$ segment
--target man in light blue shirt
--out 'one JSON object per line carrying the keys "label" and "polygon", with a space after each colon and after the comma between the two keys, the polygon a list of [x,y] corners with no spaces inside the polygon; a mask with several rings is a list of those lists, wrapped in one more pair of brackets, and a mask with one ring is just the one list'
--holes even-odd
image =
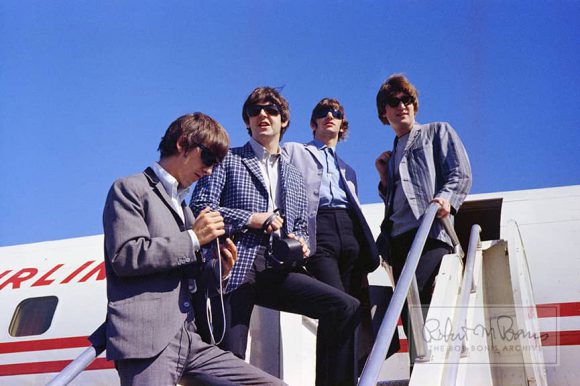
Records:
{"label": "man in light blue shirt", "polygon": [[336,99],[324,98],[313,109],[310,123],[315,139],[306,144],[294,143],[286,143],[283,148],[283,155],[301,171],[305,181],[308,200],[308,227],[311,255],[307,264],[308,271],[320,280],[352,295],[359,295],[362,281],[366,282],[366,273],[370,272],[378,266],[378,253],[370,230],[362,213],[357,194],[356,172],[338,156],[336,149],[338,141],[345,139],[348,129],[348,123],[342,106]]}
{"label": "man in light blue shirt", "polygon": [[[345,139],[348,129],[348,123],[342,106],[336,99],[324,98],[313,108],[310,123],[315,139],[308,143],[286,143],[283,147],[282,153],[301,173],[305,181],[308,208],[308,229],[311,254],[306,265],[308,272],[318,279],[360,300],[362,305],[368,304],[368,290],[367,273],[373,271],[379,264],[378,252],[372,234],[362,213],[357,194],[357,184],[355,171],[339,157],[336,150],[338,141]],[[361,318],[369,320],[371,316],[369,307],[361,307]],[[371,347],[356,347],[360,360]],[[361,344],[366,339],[360,339]]]}

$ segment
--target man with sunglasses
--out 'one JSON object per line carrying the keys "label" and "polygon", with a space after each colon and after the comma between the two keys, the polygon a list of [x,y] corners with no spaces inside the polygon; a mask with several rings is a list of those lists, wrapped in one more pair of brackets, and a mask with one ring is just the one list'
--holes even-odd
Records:
{"label": "man with sunglasses", "polygon": [[[208,116],[200,112],[180,117],[170,125],[159,145],[160,160],[141,173],[117,180],[110,189],[103,213],[105,256],[108,304],[106,322],[89,338],[97,346],[106,345],[107,359],[114,360],[122,385],[175,385],[181,381],[189,380],[206,385],[260,385],[282,384],[278,379],[246,363],[233,355],[203,341],[197,331],[198,316],[192,306],[194,293],[198,284],[217,289],[220,279],[215,259],[209,258],[206,262],[200,253],[201,246],[210,244],[225,233],[223,218],[218,212],[205,208],[195,218],[183,201],[193,182],[212,173],[212,168],[225,157],[230,142],[224,127]],[[235,261],[237,252],[232,240],[227,240],[221,250],[224,273],[228,273]]]}
{"label": "man with sunglasses", "polygon": [[[379,263],[378,251],[371,231],[362,212],[357,194],[357,183],[355,171],[337,155],[336,149],[338,142],[346,138],[349,126],[343,107],[337,99],[323,98],[314,108],[311,115],[310,126],[313,131],[314,139],[306,144],[288,142],[283,147],[283,152],[290,162],[300,170],[305,180],[308,200],[308,225],[310,249],[313,253],[306,265],[309,272],[318,279],[359,299],[362,304],[368,304],[368,284],[366,276],[378,267]],[[370,321],[370,308],[364,314]]]}
{"label": "man with sunglasses", "polygon": [[[352,335],[359,321],[359,301],[345,293],[310,276],[301,268],[277,269],[268,258],[267,249],[271,233],[280,232],[282,236],[300,240],[304,257],[310,255],[306,242],[307,236],[306,194],[301,173],[284,158],[280,156],[279,141],[289,126],[290,118],[288,104],[278,91],[269,87],[258,87],[247,97],[242,109],[242,116],[251,139],[243,147],[232,148],[220,165],[216,166],[212,175],[201,179],[196,186],[191,205],[196,214],[207,206],[220,212],[224,217],[226,234],[235,237],[238,250],[238,260],[234,266],[225,292],[226,326],[224,339],[220,346],[241,358],[245,356],[251,314],[255,304],[278,310],[300,314],[319,320],[317,339],[316,385],[351,385],[355,383]],[[285,215],[284,219],[274,213],[277,209]]]}
{"label": "man with sunglasses", "polygon": [[[439,218],[456,215],[471,186],[471,170],[468,157],[460,138],[450,124],[445,122],[437,122],[426,124],[416,123],[415,118],[419,106],[417,90],[404,75],[396,74],[388,78],[381,86],[376,98],[378,116],[382,123],[390,125],[396,134],[392,151],[386,151],[377,158],[375,165],[380,177],[379,192],[385,203],[385,214],[377,244],[380,254],[392,266],[395,280],[399,278],[415,235],[422,219],[423,214],[432,201],[442,205],[437,214]],[[423,250],[416,273],[421,302],[426,313],[431,301],[434,283],[443,256],[451,252],[451,241],[440,221],[435,221]],[[407,332],[406,312],[403,312],[404,326]],[[414,361],[414,354],[411,350],[411,365]]]}

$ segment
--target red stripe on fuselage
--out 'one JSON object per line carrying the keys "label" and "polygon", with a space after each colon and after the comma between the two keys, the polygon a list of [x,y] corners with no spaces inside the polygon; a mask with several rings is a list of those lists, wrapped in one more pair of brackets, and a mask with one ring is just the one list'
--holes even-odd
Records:
{"label": "red stripe on fuselage", "polygon": [[[23,363],[0,365],[0,376],[22,375],[46,373],[55,373],[59,372],[67,366],[73,360],[63,360],[59,361],[35,362],[27,363]],[[104,358],[98,358],[88,366],[86,370],[114,369],[114,361],[108,361]]]}
{"label": "red stripe on fuselage", "polygon": [[0,343],[0,354],[7,353],[25,352],[34,351],[41,351],[58,349],[86,347],[90,346],[90,343],[85,335],[84,337],[75,337],[51,339],[25,341]]}
{"label": "red stripe on fuselage", "polygon": [[570,302],[566,303],[559,303],[537,304],[537,312],[538,318],[555,317],[563,317],[580,316],[580,302]]}
{"label": "red stripe on fuselage", "polygon": [[[87,348],[90,344],[86,336],[74,337],[0,343],[0,354],[53,350],[71,348]],[[58,372],[68,365],[72,360],[22,363],[0,365],[0,376],[19,375]],[[567,317],[580,316],[580,302],[570,302],[566,303],[537,304],[537,313],[539,318],[556,317]],[[580,345],[580,330],[571,330],[569,331],[549,331],[540,333],[545,337],[542,342],[542,346],[561,346]],[[114,368],[114,363],[103,358],[98,358],[86,369],[90,370]],[[400,339],[401,352],[408,352],[408,339]],[[398,325],[401,325],[400,319]]]}

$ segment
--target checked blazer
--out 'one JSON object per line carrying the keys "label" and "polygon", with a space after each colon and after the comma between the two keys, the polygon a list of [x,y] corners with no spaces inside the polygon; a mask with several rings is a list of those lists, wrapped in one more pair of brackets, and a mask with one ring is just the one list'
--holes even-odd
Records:
{"label": "checked blazer", "polygon": [[[215,166],[211,175],[202,178],[197,182],[190,205],[193,212],[197,214],[206,207],[219,211],[224,218],[226,235],[232,237],[238,249],[238,259],[232,270],[225,292],[231,292],[240,286],[258,254],[263,253],[270,237],[261,230],[249,229],[247,226],[250,216],[254,213],[266,212],[268,207],[268,189],[262,176],[257,158],[249,142],[243,146],[230,149],[223,162]],[[281,201],[281,212],[286,216],[282,231],[283,235],[293,233],[298,237],[303,237],[308,243],[306,210],[307,204],[304,183],[299,171],[280,156],[279,165],[279,189]]]}

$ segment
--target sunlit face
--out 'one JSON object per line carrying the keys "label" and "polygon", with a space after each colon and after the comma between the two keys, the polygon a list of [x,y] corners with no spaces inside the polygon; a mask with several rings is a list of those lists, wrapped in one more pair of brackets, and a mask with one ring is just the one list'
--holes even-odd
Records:
{"label": "sunlit face", "polygon": [[334,116],[336,115],[341,116],[341,114],[337,114],[336,112],[340,113],[337,109],[329,108],[324,116],[315,119],[315,126],[311,126],[315,134],[315,138],[323,141],[328,138],[338,138],[340,133],[343,120]]}
{"label": "sunlit face", "polygon": [[400,99],[404,99],[409,96],[405,92],[400,92],[395,94],[393,99],[394,101],[399,100],[399,103],[393,107],[387,103],[384,114],[390,125],[396,130],[406,131],[411,129],[415,121],[415,110],[413,102],[406,104]]}
{"label": "sunlit face", "polygon": [[213,165],[209,166],[204,163],[202,159],[202,148],[196,147],[186,153],[182,152],[179,153],[180,166],[177,176],[173,176],[177,179],[181,188],[186,188],[203,177],[211,174],[213,169]]}
{"label": "sunlit face", "polygon": [[[287,126],[288,122],[282,122],[281,115],[278,109],[277,113],[267,106],[272,106],[272,104],[268,102],[260,102],[256,104],[256,115],[249,114],[248,123],[253,138],[261,144],[263,139],[268,141],[273,138],[280,139],[281,129]],[[264,109],[259,107],[264,106]]]}

